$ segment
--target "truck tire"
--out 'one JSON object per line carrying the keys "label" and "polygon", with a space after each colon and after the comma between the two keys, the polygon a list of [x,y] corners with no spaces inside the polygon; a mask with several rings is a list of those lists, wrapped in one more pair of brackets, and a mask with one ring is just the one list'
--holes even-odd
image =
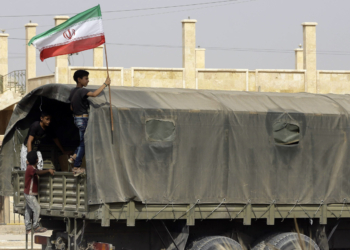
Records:
{"label": "truck tire", "polygon": [[239,250],[243,250],[240,244],[232,239],[227,237],[221,236],[209,236],[211,237],[206,237],[194,243],[192,247],[190,250]]}
{"label": "truck tire", "polygon": [[[301,247],[299,247],[299,243],[298,234],[296,233],[281,233],[271,238],[271,239],[267,242],[276,248],[280,250],[288,250],[301,249]],[[305,245],[306,250],[307,249],[316,250],[320,250],[316,243],[310,238],[305,235],[301,234],[301,238]],[[268,250],[272,248],[267,245],[267,246],[263,249]]]}
{"label": "truck tire", "polygon": [[260,238],[256,241],[255,240],[255,244],[253,244],[253,248],[250,249],[252,250],[263,250],[265,248],[266,244],[266,242],[270,242],[268,241],[280,233],[271,233],[273,234],[268,234]]}

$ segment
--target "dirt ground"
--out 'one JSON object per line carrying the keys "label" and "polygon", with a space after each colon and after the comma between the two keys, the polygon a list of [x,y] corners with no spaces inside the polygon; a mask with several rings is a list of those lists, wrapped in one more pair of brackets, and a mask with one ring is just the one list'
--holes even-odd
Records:
{"label": "dirt ground", "polygon": [[[0,225],[0,250],[24,250],[25,248],[25,230],[24,225]],[[34,249],[41,249],[41,245],[35,244],[34,243],[33,248]],[[43,234],[39,234],[41,235],[50,236],[52,232],[53,231],[48,231]],[[31,249],[31,245],[30,236],[29,234],[28,241],[28,249]]]}

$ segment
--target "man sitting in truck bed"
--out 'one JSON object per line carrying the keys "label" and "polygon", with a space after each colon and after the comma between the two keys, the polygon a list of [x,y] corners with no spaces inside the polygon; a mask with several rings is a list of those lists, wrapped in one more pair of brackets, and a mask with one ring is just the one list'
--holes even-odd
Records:
{"label": "man sitting in truck bed", "polygon": [[97,97],[111,82],[110,78],[108,77],[103,85],[93,92],[88,90],[85,88],[89,82],[89,77],[88,79],[89,72],[84,70],[77,70],[74,74],[73,78],[77,84],[76,88],[72,89],[70,94],[69,99],[71,103],[71,109],[73,112],[75,126],[79,129],[80,143],[74,154],[70,157],[69,162],[74,164],[73,172],[75,173],[75,176],[79,175],[85,172],[85,170],[80,168],[83,158],[85,154],[85,149],[84,136],[88,121],[89,114],[88,113],[89,108],[89,104],[87,100],[88,97]]}
{"label": "man sitting in truck bed", "polygon": [[40,151],[38,151],[42,140],[44,138],[48,135],[52,137],[54,142],[59,148],[63,154],[69,154],[69,152],[64,151],[53,129],[49,126],[51,121],[51,115],[45,112],[41,113],[40,121],[35,121],[30,127],[21,149],[21,170],[26,170],[27,166],[27,153],[33,150],[37,152],[38,158],[39,160],[37,166],[39,170],[43,169],[43,160],[42,155]]}
{"label": "man sitting in truck bed", "polygon": [[[47,170],[38,170],[36,167],[38,163],[38,157],[36,151],[32,151],[27,154],[28,167],[27,165],[25,176],[25,180],[24,195],[26,201],[25,216],[25,221],[26,233],[29,234],[33,227],[35,233],[41,233],[47,231],[47,229],[39,226],[40,206],[38,202],[36,197],[38,194],[38,175],[41,175],[49,173],[53,175],[55,171],[51,169]],[[31,222],[31,217],[33,222]]]}

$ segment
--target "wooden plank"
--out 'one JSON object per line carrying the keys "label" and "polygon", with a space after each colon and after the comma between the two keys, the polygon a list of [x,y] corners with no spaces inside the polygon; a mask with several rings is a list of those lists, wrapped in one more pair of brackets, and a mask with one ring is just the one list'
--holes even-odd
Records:
{"label": "wooden plank", "polygon": [[127,209],[127,226],[130,227],[134,227],[135,225],[135,203],[134,201],[130,201],[128,204]]}
{"label": "wooden plank", "polygon": [[244,211],[244,215],[243,224],[246,225],[251,225],[251,220],[252,210],[252,206],[250,202],[246,207]]}
{"label": "wooden plank", "polygon": [[102,205],[102,212],[101,227],[109,227],[110,225],[110,206],[109,204],[106,204]]}
{"label": "wooden plank", "polygon": [[49,178],[50,191],[49,195],[50,199],[49,205],[50,205],[49,209],[50,207],[50,210],[53,203],[53,177],[50,173]]}
{"label": "wooden plank", "polygon": [[326,225],[327,223],[327,204],[323,204],[321,208],[321,212],[320,223],[322,225]]}
{"label": "wooden plank", "polygon": [[275,204],[272,204],[269,209],[267,219],[267,225],[274,225],[275,223]]}
{"label": "wooden plank", "polygon": [[80,178],[82,177],[78,176],[76,179],[76,211],[78,211],[80,204]]}
{"label": "wooden plank", "polygon": [[62,176],[63,180],[62,178],[63,184],[62,182],[63,188],[63,199],[62,206],[62,210],[64,210],[66,205],[66,197],[67,199],[66,195],[66,191],[67,193],[66,188],[66,176]]}
{"label": "wooden plank", "polygon": [[189,210],[187,214],[187,220],[186,225],[189,226],[194,226],[195,224],[195,204],[189,204],[187,208],[187,210]]}

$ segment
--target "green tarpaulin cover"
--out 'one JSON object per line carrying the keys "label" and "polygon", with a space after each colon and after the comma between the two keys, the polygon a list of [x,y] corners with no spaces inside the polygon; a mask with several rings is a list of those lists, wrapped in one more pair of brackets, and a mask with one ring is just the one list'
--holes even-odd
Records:
{"label": "green tarpaulin cover", "polygon": [[[350,200],[349,127],[350,95],[320,95],[305,93],[294,94],[282,93],[235,92],[223,91],[120,87],[111,87],[114,122],[114,133],[111,132],[109,103],[107,88],[98,98],[89,98],[90,106],[90,115],[85,137],[89,205],[132,200],[148,203],[196,203],[198,199],[202,203],[219,203],[225,198],[227,203],[244,203],[269,204],[275,200],[277,204],[295,204],[297,200],[302,204],[320,204],[322,199],[326,203],[343,203],[344,199]],[[19,164],[18,127],[23,131],[29,124],[33,110],[42,97],[65,103],[58,115],[67,114],[56,125],[73,123],[67,102],[72,85],[50,84],[39,87],[24,97],[16,107],[7,130],[0,156],[0,192],[5,195],[12,195],[11,178],[11,169]]]}

